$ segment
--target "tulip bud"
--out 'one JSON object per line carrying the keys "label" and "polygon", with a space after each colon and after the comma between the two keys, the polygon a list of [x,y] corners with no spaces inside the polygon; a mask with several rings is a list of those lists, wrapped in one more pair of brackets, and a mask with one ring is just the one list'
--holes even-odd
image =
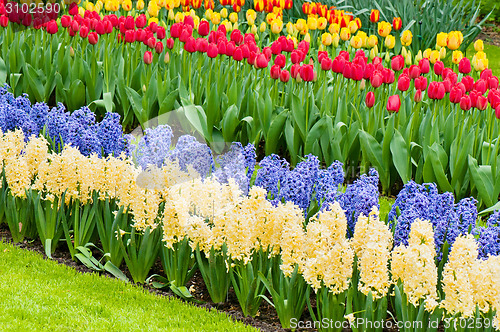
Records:
{"label": "tulip bud", "polygon": [[417,103],[421,102],[423,98],[422,94],[422,90],[418,89],[417,90],[414,97],[414,101]]}
{"label": "tulip bud", "polygon": [[441,60],[445,58],[446,56],[446,48],[443,47],[439,52],[439,57]]}
{"label": "tulip bud", "polygon": [[376,44],[370,51],[370,59],[372,60],[376,57],[378,53],[378,48]]}
{"label": "tulip bud", "polygon": [[410,50],[407,53],[406,57],[405,58],[405,62],[406,66],[411,66],[412,64],[412,54]]}
{"label": "tulip bud", "polygon": [[73,48],[72,47],[71,45],[70,47],[70,56],[73,57],[75,56],[75,52]]}
{"label": "tulip bud", "polygon": [[401,101],[399,95],[393,95],[388,98],[387,106],[387,110],[390,112],[398,112],[401,106]]}
{"label": "tulip bud", "polygon": [[418,63],[423,59],[422,52],[420,49],[415,57],[415,62]]}
{"label": "tulip bud", "polygon": [[374,92],[370,91],[371,92],[368,92],[365,99],[365,103],[368,108],[372,108],[374,106],[375,102],[375,97]]}
{"label": "tulip bud", "polygon": [[266,27],[266,22],[262,22],[260,26],[260,29],[259,29],[261,33],[265,32],[267,25]]}
{"label": "tulip bud", "polygon": [[145,85],[143,85],[142,88],[143,93],[146,93],[147,90]]}
{"label": "tulip bud", "polygon": [[361,90],[359,91],[364,91],[365,87],[366,87],[366,83],[365,79],[362,79],[360,83],[359,89]]}
{"label": "tulip bud", "polygon": [[164,63],[167,64],[170,62],[170,57],[169,52],[166,52],[164,58]]}
{"label": "tulip bud", "polygon": [[146,51],[144,54],[144,60],[145,64],[147,64],[148,65],[152,63],[153,57],[151,51]]}

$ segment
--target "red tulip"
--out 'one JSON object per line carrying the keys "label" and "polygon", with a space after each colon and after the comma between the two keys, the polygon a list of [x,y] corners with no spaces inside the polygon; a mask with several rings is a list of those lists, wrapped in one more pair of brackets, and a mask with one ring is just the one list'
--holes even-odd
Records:
{"label": "red tulip", "polygon": [[130,30],[134,30],[135,28],[135,22],[133,17],[131,16],[126,16],[124,23],[124,25],[125,29]]}
{"label": "red tulip", "polygon": [[[250,51],[248,45],[244,44],[240,46],[240,47],[242,54],[243,58],[248,58],[250,55]],[[283,60],[286,62],[286,59]],[[284,59],[284,56],[283,57]]]}
{"label": "red tulip", "polygon": [[384,83],[386,84],[390,84],[394,83],[395,79],[395,75],[394,71],[390,69],[385,68],[382,70],[382,74],[384,79]]}
{"label": "red tulip", "polygon": [[474,84],[474,89],[480,93],[482,95],[485,93],[488,88],[488,84],[486,80],[481,78]]}
{"label": "red tulip", "polygon": [[423,90],[418,89],[417,90],[414,96],[414,100],[416,103],[421,102],[423,98],[422,91]]}
{"label": "red tulip", "polygon": [[202,53],[206,53],[208,49],[208,40],[203,38],[197,38],[196,41],[196,51]]}
{"label": "red tulip", "polygon": [[366,94],[365,103],[368,108],[372,108],[374,106],[375,102],[375,97],[374,92],[371,91]]}
{"label": "red tulip", "polygon": [[68,12],[70,15],[74,15],[78,14],[78,7],[77,3],[73,2],[71,3],[70,3]]}
{"label": "red tulip", "polygon": [[383,77],[381,73],[377,71],[372,75],[370,79],[370,84],[371,82],[372,87],[377,88],[381,86],[383,82]]}
{"label": "red tulip", "polygon": [[140,14],[135,20],[135,26],[138,28],[143,28],[145,27],[147,23],[147,19],[145,14]]}
{"label": "red tulip", "polygon": [[163,52],[164,48],[164,46],[162,42],[160,41],[158,41],[155,46],[155,50],[157,54],[159,54]]}
{"label": "red tulip", "polygon": [[404,75],[401,75],[398,80],[398,84],[397,86],[398,90],[403,91],[407,91],[409,88],[411,80],[408,76]]}
{"label": "red tulip", "polygon": [[196,50],[196,39],[195,41],[194,37],[190,36],[184,45],[184,50],[185,50],[190,53],[194,53]]}
{"label": "red tulip", "polygon": [[479,95],[476,102],[476,108],[480,110],[484,110],[486,109],[488,105],[488,101],[487,98],[482,95]]}
{"label": "red tulip", "polygon": [[372,77],[375,70],[375,67],[372,63],[365,65],[363,77],[365,80],[369,80]]}
{"label": "red tulip", "polygon": [[54,21],[49,21],[47,24],[46,28],[48,33],[50,34],[54,34],[58,32],[58,26],[56,22]]}
{"label": "red tulip", "polygon": [[397,71],[395,72],[402,70],[404,66],[405,63],[404,58],[402,55],[396,55],[398,56],[394,56],[391,61],[391,66],[392,70]]}
{"label": "red tulip", "polygon": [[[172,38],[179,38],[181,33],[183,29],[182,28],[182,24],[180,23],[174,23],[170,28],[170,33]],[[201,26],[201,23],[200,24]]]}
{"label": "red tulip", "polygon": [[149,48],[154,48],[156,45],[156,39],[152,36],[148,38],[145,43]]}
{"label": "red tulip", "polygon": [[234,52],[236,48],[236,47],[233,41],[226,43],[226,53],[224,53],[228,56],[233,56]]}
{"label": "red tulip", "polygon": [[217,44],[218,50],[218,54],[225,55],[226,53],[226,42],[220,42]]}
{"label": "red tulip", "polygon": [[282,54],[280,54],[275,58],[274,63],[275,64],[280,66],[280,68],[284,68],[286,64],[286,57]]}
{"label": "red tulip", "polygon": [[256,58],[259,53],[252,51],[250,51],[249,57],[247,59],[247,63],[251,65],[254,65],[255,63]]}
{"label": "red tulip", "polygon": [[80,26],[78,22],[75,20],[73,20],[70,25],[70,29],[74,32],[80,31],[79,30]]}
{"label": "red tulip", "polygon": [[296,50],[292,51],[290,56],[292,64],[300,63],[302,58],[301,54],[298,52],[302,52],[299,50]]}
{"label": "red tulip", "polygon": [[130,30],[129,30],[125,32],[125,42],[127,43],[131,43],[135,42],[135,35],[134,31]]}
{"label": "red tulip", "polygon": [[463,95],[461,88],[456,86],[451,89],[449,97],[451,102],[456,104],[460,102]]}
{"label": "red tulip", "polygon": [[439,76],[440,75],[442,75],[445,67],[443,62],[441,61],[437,61],[434,65],[434,73]]}
{"label": "red tulip", "polygon": [[452,83],[449,79],[445,79],[442,83],[443,84],[445,89],[445,93],[449,93],[451,90],[453,84]]}
{"label": "red tulip", "polygon": [[495,110],[495,116],[498,118],[496,119],[500,119],[500,105],[496,107]]}
{"label": "red tulip", "polygon": [[240,30],[236,29],[231,32],[230,37],[231,41],[235,42],[235,44],[239,45],[243,43],[244,39],[244,38]]}
{"label": "red tulip", "polygon": [[332,61],[331,59],[327,57],[323,57],[321,61],[321,69],[325,71],[327,71],[331,69],[332,65]]}
{"label": "red tulip", "polygon": [[71,17],[67,15],[63,15],[61,18],[61,26],[65,28],[68,28],[70,26],[71,22]]}
{"label": "red tulip", "polygon": [[300,76],[305,82],[313,81],[314,77],[314,72],[313,65],[302,65],[299,71]]}
{"label": "red tulip", "polygon": [[487,68],[485,69],[481,72],[480,77],[482,79],[487,80],[494,75],[492,75],[492,70],[488,68]]}
{"label": "red tulip", "polygon": [[182,22],[186,25],[190,25],[193,29],[194,27],[194,20],[192,16],[188,15],[187,14],[184,18],[184,22]]}
{"label": "red tulip", "polygon": [[79,31],[79,34],[81,38],[86,38],[88,35],[89,31],[88,27],[84,25],[84,26],[81,27]]}
{"label": "red tulip", "polygon": [[488,78],[488,87],[490,90],[495,89],[497,89],[499,85],[499,81],[498,77],[494,76]]}
{"label": "red tulip", "polygon": [[202,36],[206,36],[209,34],[210,30],[209,22],[208,21],[202,20],[199,24],[198,30],[198,34]]}
{"label": "red tulip", "polygon": [[165,43],[167,48],[170,49],[172,49],[174,46],[174,39],[172,38],[168,38]]}
{"label": "red tulip", "polygon": [[210,43],[208,47],[207,54],[210,58],[214,58],[217,57],[218,53],[218,49],[216,44],[214,43]]}
{"label": "red tulip", "polygon": [[288,70],[282,70],[280,74],[280,80],[285,83],[289,81],[290,77],[290,74]]}
{"label": "red tulip", "polygon": [[488,100],[492,107],[492,108],[496,109],[500,103],[500,91],[496,90],[490,90],[488,94]]}
{"label": "red tulip", "polygon": [[95,32],[90,32],[88,36],[88,40],[91,45],[93,45],[97,44],[99,38],[97,33]]}
{"label": "red tulip", "polygon": [[292,78],[296,79],[299,73],[300,69],[300,65],[298,64],[293,64],[291,68],[291,74]]}
{"label": "red tulip", "polygon": [[393,29],[396,31],[400,30],[402,27],[402,19],[399,17],[394,17],[393,20]]}
{"label": "red tulip", "polygon": [[152,52],[150,51],[146,51],[144,54],[144,62],[148,65],[152,63],[153,57]]}
{"label": "red tulip", "polygon": [[277,41],[276,41],[271,44],[271,48],[272,54],[276,55],[280,54],[282,50],[281,47],[281,43],[280,43]]}
{"label": "red tulip", "polygon": [[0,18],[0,26],[4,27],[4,28],[8,26],[9,20],[7,16],[3,15],[1,15]]}
{"label": "red tulip", "polygon": [[427,78],[423,76],[420,76],[415,79],[415,88],[420,90],[425,91],[427,88],[427,83],[428,85]]}
{"label": "red tulip", "polygon": [[258,68],[265,68],[268,66],[268,62],[267,58],[264,53],[261,53],[257,55],[255,62],[255,66]]}
{"label": "red tulip", "polygon": [[420,70],[422,74],[426,74],[429,73],[430,69],[430,63],[429,59],[425,58],[424,58],[420,60],[419,63]]}
{"label": "red tulip", "polygon": [[472,106],[471,102],[471,98],[467,95],[463,95],[461,99],[459,104],[461,109],[465,111],[466,111],[470,110]]}
{"label": "red tulip", "polygon": [[263,55],[264,53],[266,57],[268,61],[269,61],[272,55],[272,51],[270,47],[264,47],[262,51]]}
{"label": "red tulip", "polygon": [[387,106],[387,110],[390,112],[398,112],[401,106],[401,101],[399,95],[393,95],[388,98]]}
{"label": "red tulip", "polygon": [[342,57],[337,57],[332,60],[332,71],[336,73],[343,73],[346,64],[346,60]]}
{"label": "red tulip", "polygon": [[411,79],[415,79],[420,76],[420,74],[421,70],[420,70],[419,66],[415,65],[411,65],[409,69],[409,76]]}
{"label": "red tulip", "polygon": [[443,82],[438,82],[434,81],[429,84],[429,86],[428,95],[430,99],[436,99],[440,100],[444,98],[446,92],[445,89]]}
{"label": "red tulip", "polygon": [[460,73],[467,74],[469,74],[471,71],[471,65],[470,61],[467,57],[463,57],[459,63],[458,69]]}
{"label": "red tulip", "polygon": [[242,61],[243,59],[243,55],[242,51],[240,47],[237,47],[234,52],[233,55],[233,59],[237,61]]}
{"label": "red tulip", "polygon": [[156,35],[159,40],[163,40],[166,36],[166,32],[164,27],[159,26],[156,31]]}
{"label": "red tulip", "polygon": [[279,66],[277,65],[272,65],[270,71],[270,75],[272,79],[279,79],[281,72],[281,70]]}
{"label": "red tulip", "polygon": [[477,103],[477,101],[479,94],[477,91],[473,90],[472,92],[471,90],[469,97],[470,95],[471,107],[476,107]]}
{"label": "red tulip", "polygon": [[464,76],[461,81],[461,83],[463,83],[465,87],[467,92],[471,91],[474,85],[474,79],[470,76]]}

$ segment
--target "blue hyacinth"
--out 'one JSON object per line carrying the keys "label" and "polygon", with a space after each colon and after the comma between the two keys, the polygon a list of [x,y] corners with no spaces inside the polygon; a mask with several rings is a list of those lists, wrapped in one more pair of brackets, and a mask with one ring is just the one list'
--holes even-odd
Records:
{"label": "blue hyacinth", "polygon": [[233,179],[237,183],[244,194],[247,194],[249,189],[249,179],[247,176],[247,168],[248,163],[245,154],[245,148],[240,144],[242,143],[235,142],[230,147],[229,151],[222,155],[216,157],[216,161],[219,166],[213,174],[220,183],[228,183],[229,179]]}
{"label": "blue hyacinth", "polygon": [[500,255],[500,210],[492,214],[489,218],[486,224],[486,227],[479,227],[474,230],[474,234],[477,236],[477,240],[479,249],[479,259],[486,259],[490,256],[496,256]]}
{"label": "blue hyacinth", "polygon": [[178,160],[180,166],[183,171],[187,171],[188,166],[192,166],[203,179],[208,176],[214,171],[215,167],[212,153],[210,148],[205,143],[201,143],[196,140],[196,138],[190,135],[184,135],[179,138],[175,147],[170,154],[170,160]]}
{"label": "blue hyacinth", "polygon": [[139,141],[136,149],[133,153],[139,165],[145,170],[150,165],[154,165],[158,167],[161,167],[170,154],[170,150],[173,134],[171,128],[167,125],[161,125],[154,128],[148,128],[145,130],[145,134]]}

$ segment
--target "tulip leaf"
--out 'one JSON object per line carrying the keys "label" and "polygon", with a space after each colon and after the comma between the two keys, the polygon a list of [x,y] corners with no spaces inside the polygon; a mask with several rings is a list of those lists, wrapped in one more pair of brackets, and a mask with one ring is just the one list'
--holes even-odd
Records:
{"label": "tulip leaf", "polygon": [[[437,147],[442,148],[440,145],[434,144],[430,151],[428,156],[432,166],[437,183],[442,191],[454,192],[450,184],[446,175],[445,171],[445,167],[442,163],[442,159],[440,157],[442,151],[437,149]],[[447,157],[445,160],[448,161]]]}
{"label": "tulip leaf", "polygon": [[6,83],[7,75],[7,70],[6,65],[4,60],[0,57],[0,84],[2,84]]}
{"label": "tulip leaf", "polygon": [[493,206],[493,200],[494,185],[493,187],[494,180],[492,176],[491,170],[491,166],[485,165],[478,166],[476,159],[469,155],[468,158],[469,169],[471,174],[472,180],[477,190],[480,197],[486,206]]}
{"label": "tulip leaf", "polygon": [[283,130],[289,111],[283,110],[276,116],[275,116],[270,125],[265,143],[265,151],[266,155],[277,152],[277,147],[281,136],[283,132]]}
{"label": "tulip leaf", "polygon": [[361,146],[363,153],[371,164],[376,167],[381,177],[385,177],[387,171],[384,167],[384,163],[382,159],[382,147],[380,143],[376,141],[376,139],[371,135],[363,130],[359,130],[359,134]]}
{"label": "tulip leaf", "polygon": [[222,126],[221,126],[223,137],[226,142],[232,142],[236,140],[235,133],[237,128],[239,124],[238,112],[238,108],[233,104],[228,108],[224,114],[222,121]]}
{"label": "tulip leaf", "polygon": [[306,112],[305,108],[302,104],[298,96],[294,94],[292,97],[291,111],[292,111],[294,121],[302,139],[305,141],[306,137],[306,117],[305,112]]}
{"label": "tulip leaf", "polygon": [[410,157],[407,144],[400,132],[396,128],[392,141],[391,139],[390,148],[394,165],[403,182],[406,183],[411,180],[411,170]]}
{"label": "tulip leaf", "polygon": [[207,140],[211,142],[211,138],[207,130],[207,120],[206,115],[202,107],[197,105],[198,106],[192,105],[187,106],[183,107],[185,116],[193,127]]}

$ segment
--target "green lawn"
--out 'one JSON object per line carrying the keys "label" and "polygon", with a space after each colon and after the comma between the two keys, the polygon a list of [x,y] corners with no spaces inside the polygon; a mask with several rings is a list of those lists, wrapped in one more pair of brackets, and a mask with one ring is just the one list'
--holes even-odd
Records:
{"label": "green lawn", "polygon": [[210,312],[201,308],[186,304],[176,299],[165,298],[151,294],[139,287],[114,279],[93,274],[82,274],[69,267],[45,259],[39,254],[18,248],[0,241],[0,331],[46,331],[59,330],[82,331],[86,330],[99,331],[251,331],[256,329],[234,322],[222,312]]}
{"label": "green lawn", "polygon": [[[488,59],[488,67],[493,70],[492,71],[494,76],[500,77],[500,47],[494,46],[495,45],[490,45],[485,42],[484,47],[484,52],[485,52]],[[467,55],[471,60],[475,52],[474,47],[472,43],[468,48],[467,51]]]}

